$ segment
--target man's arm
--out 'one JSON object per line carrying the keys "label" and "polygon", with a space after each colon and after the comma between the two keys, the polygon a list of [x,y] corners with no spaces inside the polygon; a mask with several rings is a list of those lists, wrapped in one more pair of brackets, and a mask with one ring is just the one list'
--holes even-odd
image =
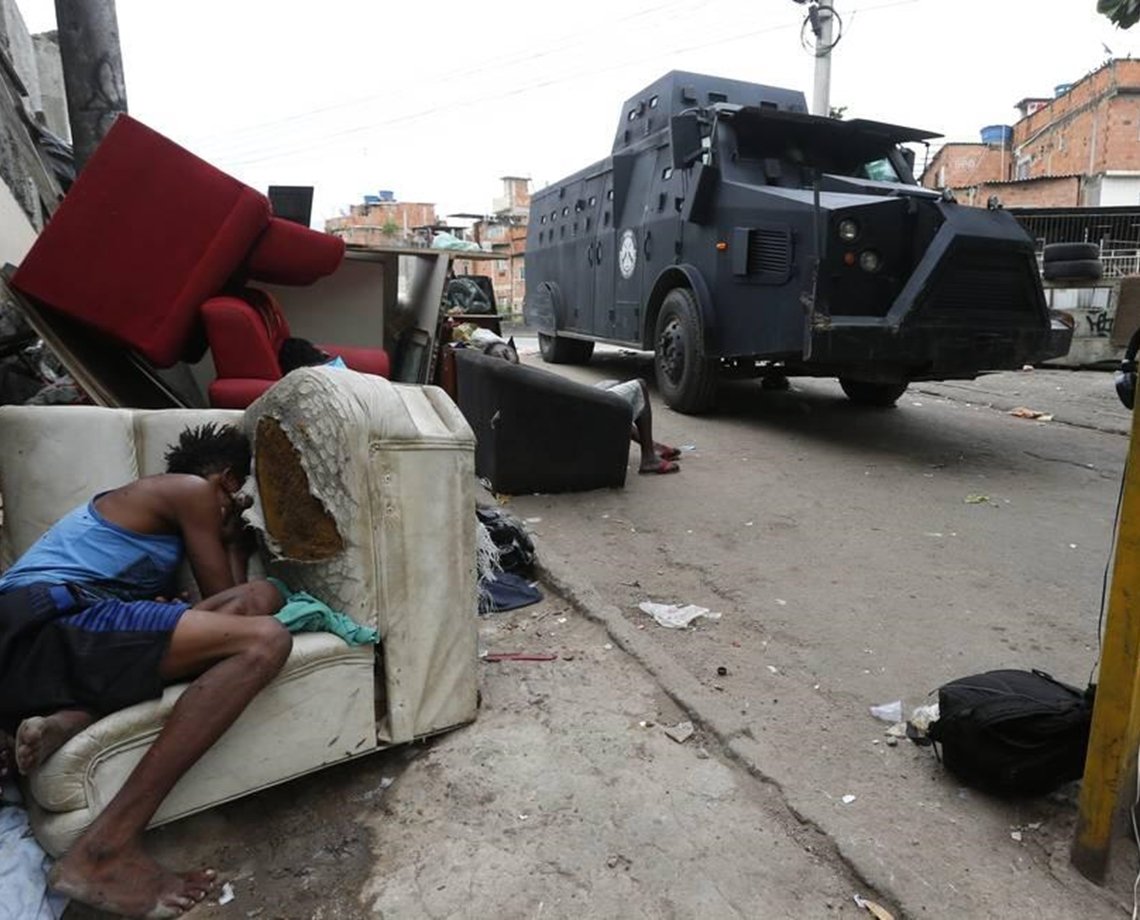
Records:
{"label": "man's arm", "polygon": [[237,576],[245,572],[245,560],[238,566],[225,537],[237,510],[230,499],[219,495],[218,490],[203,479],[200,487],[185,490],[175,504],[176,519],[182,535],[189,564],[203,598],[207,598],[233,587],[241,581]]}

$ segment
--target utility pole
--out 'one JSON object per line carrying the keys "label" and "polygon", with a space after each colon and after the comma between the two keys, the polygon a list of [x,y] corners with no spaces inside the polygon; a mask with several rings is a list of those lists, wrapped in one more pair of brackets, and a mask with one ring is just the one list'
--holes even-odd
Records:
{"label": "utility pole", "polygon": [[812,11],[818,20],[818,29],[813,21],[813,28],[816,36],[815,65],[812,114],[825,117],[830,116],[830,86],[831,56],[833,44],[834,0],[826,5],[820,5]]}
{"label": "utility pole", "polygon": [[118,114],[127,111],[127,104],[116,12],[114,0],[55,0],[56,17],[76,169],[80,170],[111,126]]}

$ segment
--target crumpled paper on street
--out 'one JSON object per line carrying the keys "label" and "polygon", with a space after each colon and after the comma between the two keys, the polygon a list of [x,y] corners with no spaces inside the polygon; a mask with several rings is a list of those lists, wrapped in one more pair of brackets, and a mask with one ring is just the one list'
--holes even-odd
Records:
{"label": "crumpled paper on street", "polygon": [[657,603],[647,601],[639,603],[639,609],[649,615],[660,625],[667,628],[687,628],[695,620],[702,617],[712,620],[718,620],[722,615],[718,612],[712,612],[707,608],[694,605],[687,605],[683,606]]}
{"label": "crumpled paper on street", "polygon": [[1045,422],[1053,420],[1054,416],[1048,413],[1026,407],[1017,407],[1011,410],[1007,413],[1015,417]]}

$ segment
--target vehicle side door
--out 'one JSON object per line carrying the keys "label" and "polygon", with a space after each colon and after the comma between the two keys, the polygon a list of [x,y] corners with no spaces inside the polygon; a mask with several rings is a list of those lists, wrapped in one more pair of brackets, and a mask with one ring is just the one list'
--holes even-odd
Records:
{"label": "vehicle side door", "polygon": [[645,262],[647,201],[651,191],[655,167],[655,151],[647,150],[634,155],[626,176],[616,175],[613,192],[614,222],[611,274],[614,279],[613,307],[607,318],[609,327],[607,338],[640,345],[640,320],[642,315]]}

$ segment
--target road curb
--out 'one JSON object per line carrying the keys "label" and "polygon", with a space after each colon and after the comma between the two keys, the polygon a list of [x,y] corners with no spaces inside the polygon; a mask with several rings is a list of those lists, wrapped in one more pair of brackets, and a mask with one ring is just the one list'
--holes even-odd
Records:
{"label": "road curb", "polygon": [[550,557],[536,539],[536,573],[540,579],[568,602],[587,619],[602,626],[614,643],[646,670],[693,722],[707,730],[719,743],[724,754],[740,765],[754,778],[775,789],[795,821],[821,836],[833,851],[834,858],[848,871],[854,882],[862,888],[861,894],[873,898],[892,910],[898,919],[905,916],[888,874],[861,865],[847,848],[804,810],[795,804],[781,784],[761,764],[759,744],[753,737],[750,726],[737,712],[708,691],[690,672],[675,661],[650,637],[630,623],[616,606],[606,603],[593,585],[562,560]]}

